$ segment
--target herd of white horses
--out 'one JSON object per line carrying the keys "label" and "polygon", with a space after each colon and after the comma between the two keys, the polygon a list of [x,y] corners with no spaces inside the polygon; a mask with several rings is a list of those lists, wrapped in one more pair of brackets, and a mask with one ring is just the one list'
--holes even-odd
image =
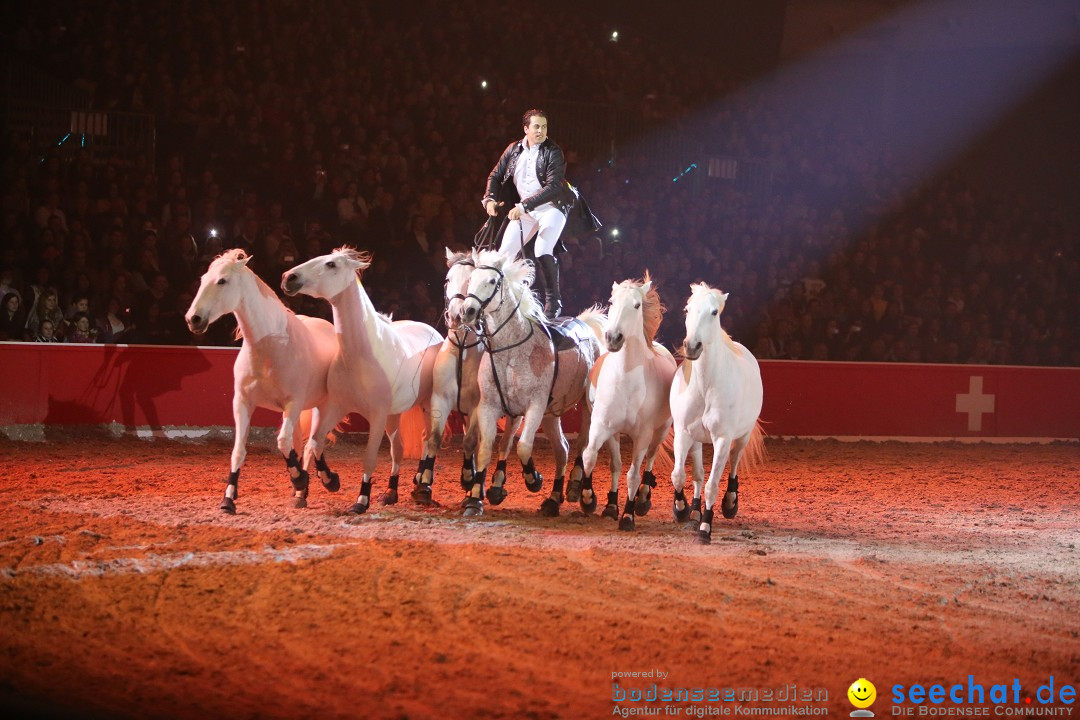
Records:
{"label": "herd of white horses", "polygon": [[[233,514],[253,409],[261,406],[283,413],[276,443],[286,462],[296,507],[305,507],[311,469],[330,492],[340,490],[340,478],[327,464],[323,451],[335,428],[352,412],[365,418],[369,426],[359,497],[347,512],[361,514],[368,510],[383,433],[390,441],[391,468],[387,489],[378,500],[386,505],[398,502],[398,478],[407,443],[420,458],[411,493],[416,502],[432,505],[435,462],[452,411],[466,419],[460,482],[464,516],[477,516],[506,499],[506,460],[515,439],[526,488],[539,493],[544,481],[533,460],[535,434],[541,427],[555,450],[555,478],[539,512],[556,517],[563,502],[577,503],[588,514],[599,506],[591,480],[601,446],[610,451],[611,483],[602,516],[617,520],[620,530],[634,530],[634,517],[650,510],[656,458],[671,456],[675,519],[696,523],[698,540],[709,543],[721,476],[726,464],[730,471],[720,510],[727,519],[737,515],[740,461],[761,459],[764,447],[759,420],[763,395],[759,365],[751,353],[722,330],[720,319],[727,295],[702,283],[690,286],[681,364],[654,338],[665,308],[649,277],[613,283],[609,308],[592,307],[573,318],[547,319],[532,290],[532,263],[490,251],[446,252],[445,314],[447,337],[424,323],[392,319],[377,312],[360,279],[371,260],[369,254],[344,247],[283,272],[281,287],[287,295],[303,294],[329,301],[334,322],[294,314],[247,265],[251,258],[241,250],[227,251],[211,264],[185,317],[190,330],[198,334],[223,315],[234,314],[243,343],[234,366],[235,439],[222,510]],[[578,405],[581,419],[570,476],[565,476],[571,450],[561,428],[560,416]],[[619,509],[620,437],[625,433],[634,444],[624,507]],[[498,459],[488,484],[487,476],[502,418],[506,418]],[[687,455],[691,458],[694,493],[689,504],[684,493]],[[712,442],[714,460],[705,483],[702,444]]]}

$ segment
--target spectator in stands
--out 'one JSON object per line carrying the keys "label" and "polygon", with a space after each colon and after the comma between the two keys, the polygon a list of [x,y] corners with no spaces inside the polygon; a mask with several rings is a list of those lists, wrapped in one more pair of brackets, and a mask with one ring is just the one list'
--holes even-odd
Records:
{"label": "spectator in stands", "polygon": [[9,290],[0,302],[0,340],[20,341],[24,339],[27,323],[27,316],[19,294]]}
{"label": "spectator in stands", "polygon": [[63,313],[59,306],[59,296],[56,289],[49,287],[42,293],[35,308],[29,315],[26,327],[28,334],[32,337],[38,337],[44,335],[42,328],[43,323],[49,322],[54,335],[62,335],[66,326]]}
{"label": "spectator in stands", "polygon": [[65,342],[70,343],[95,343],[98,332],[96,328],[92,326],[89,314],[83,311],[79,311],[74,315],[66,333]]}

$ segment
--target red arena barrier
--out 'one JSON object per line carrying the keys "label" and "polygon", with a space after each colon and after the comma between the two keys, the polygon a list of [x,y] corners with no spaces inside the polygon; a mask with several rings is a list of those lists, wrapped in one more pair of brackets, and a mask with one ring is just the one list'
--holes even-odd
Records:
{"label": "red arena barrier", "polygon": [[[762,367],[765,395],[762,417],[772,436],[987,438],[1080,438],[1080,368],[764,361]],[[128,428],[196,428],[231,425],[232,366],[237,348],[171,346],[75,345],[0,343],[0,362],[12,373],[0,409],[0,426],[53,425],[118,425]],[[276,413],[259,409],[252,420],[255,427],[273,427],[280,422]],[[579,423],[576,414],[563,417],[566,431],[575,431]],[[364,430],[363,420],[354,415],[350,430]]]}

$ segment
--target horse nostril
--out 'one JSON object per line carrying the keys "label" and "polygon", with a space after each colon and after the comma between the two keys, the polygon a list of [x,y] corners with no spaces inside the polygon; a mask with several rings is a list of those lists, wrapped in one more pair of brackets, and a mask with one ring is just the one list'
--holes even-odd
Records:
{"label": "horse nostril", "polygon": [[201,317],[197,315],[195,315],[191,317],[190,321],[193,325],[197,325],[201,324]]}

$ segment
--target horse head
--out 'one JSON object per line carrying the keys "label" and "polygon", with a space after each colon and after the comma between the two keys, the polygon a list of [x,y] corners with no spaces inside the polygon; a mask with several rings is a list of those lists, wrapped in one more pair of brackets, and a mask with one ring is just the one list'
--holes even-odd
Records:
{"label": "horse head", "polygon": [[461,306],[466,297],[470,277],[477,264],[475,251],[456,253],[447,248],[446,255],[448,269],[444,286],[445,316],[446,323],[449,329],[453,330],[458,328],[460,324]]}
{"label": "horse head", "polygon": [[467,291],[461,306],[460,321],[466,324],[474,325],[485,312],[494,312],[502,308],[504,299],[508,295],[512,304],[527,318],[542,321],[543,310],[530,289],[535,274],[531,263],[523,259],[515,260],[496,251],[484,251],[477,254],[475,268],[470,277]]}
{"label": "horse head", "polygon": [[620,283],[613,283],[608,314],[608,327],[604,335],[605,342],[610,352],[617,352],[623,347],[628,337],[643,337],[650,347],[654,339],[664,311],[664,307],[654,286],[647,270],[643,281],[626,280]]}
{"label": "horse head", "polygon": [[235,249],[218,256],[201,277],[200,286],[186,314],[185,319],[190,331],[196,334],[204,334],[209,325],[224,315],[235,312],[241,302],[245,291],[244,274],[252,275],[246,264],[253,258],[240,249]]}
{"label": "horse head", "polygon": [[328,254],[311,259],[283,273],[281,285],[283,291],[290,297],[300,293],[319,298],[330,299],[355,286],[359,273],[371,265],[371,254],[346,247],[341,247]]}
{"label": "horse head", "polygon": [[683,349],[684,358],[695,360],[700,357],[705,346],[726,335],[720,323],[720,316],[724,308],[728,295],[703,283],[691,284],[692,293],[686,304],[686,333]]}

